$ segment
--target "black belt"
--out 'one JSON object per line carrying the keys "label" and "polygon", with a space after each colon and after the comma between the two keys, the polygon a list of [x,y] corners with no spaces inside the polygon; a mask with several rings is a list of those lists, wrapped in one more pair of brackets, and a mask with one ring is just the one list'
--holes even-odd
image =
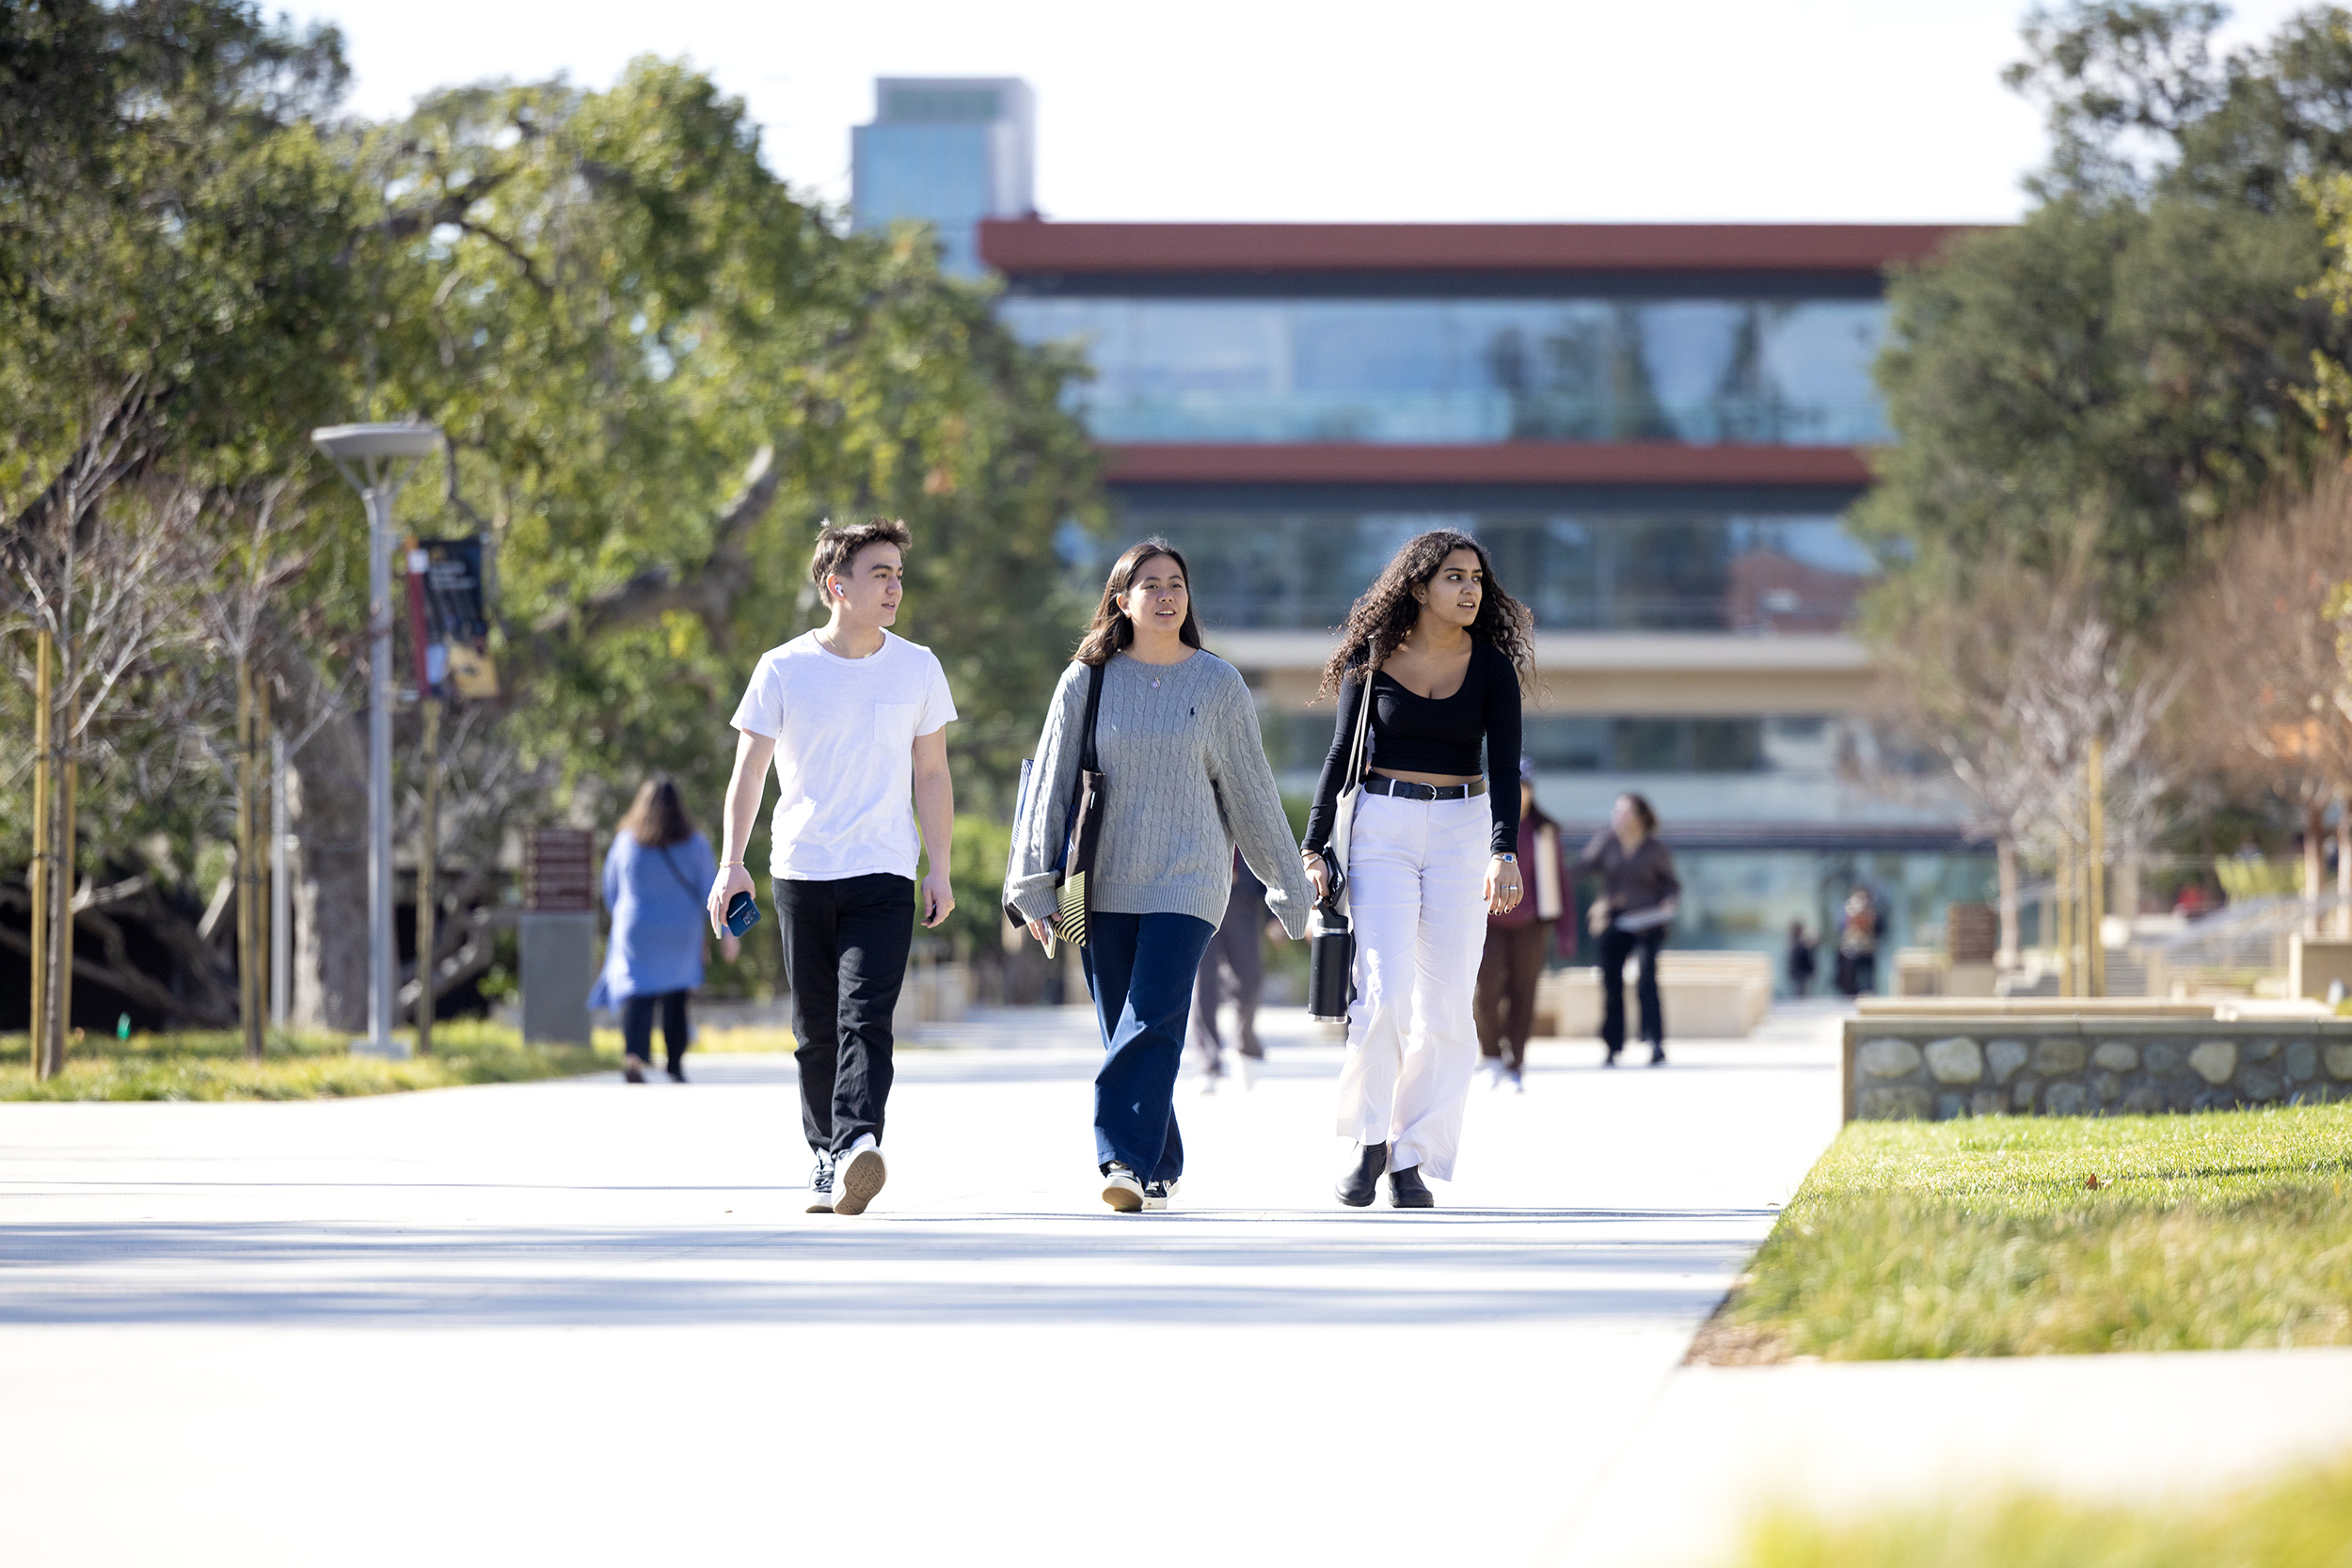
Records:
{"label": "black belt", "polygon": [[1486,784],[1483,780],[1467,784],[1438,785],[1375,776],[1365,779],[1363,786],[1367,793],[1427,801],[1457,800],[1477,797],[1486,794]]}

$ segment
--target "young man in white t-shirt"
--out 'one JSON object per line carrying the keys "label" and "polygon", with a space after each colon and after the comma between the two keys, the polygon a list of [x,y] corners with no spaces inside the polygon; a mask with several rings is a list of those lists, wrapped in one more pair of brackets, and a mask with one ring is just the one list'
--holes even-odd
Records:
{"label": "young man in white t-shirt", "polygon": [[808,1211],[862,1213],[887,1178],[880,1143],[892,1075],[892,1017],[902,984],[917,907],[917,818],[930,866],[919,890],[923,925],[936,927],[955,908],[948,870],[954,805],[943,729],[957,716],[942,667],[930,651],[889,633],[900,603],[908,532],[902,522],[880,519],[821,531],[810,570],[830,611],[828,624],[763,655],[732,721],[739,736],[724,816],[724,849],[707,906],[715,929],[723,929],[726,906],[755,885],[742,861],[771,757],[780,793],[771,822],[771,882],[791,998],[805,1133],[818,1157]]}

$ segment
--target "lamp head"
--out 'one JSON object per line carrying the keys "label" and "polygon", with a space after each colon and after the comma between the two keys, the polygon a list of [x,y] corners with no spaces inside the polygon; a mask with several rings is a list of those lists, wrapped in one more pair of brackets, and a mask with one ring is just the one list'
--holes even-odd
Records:
{"label": "lamp head", "polygon": [[442,439],[438,428],[424,424],[365,423],[323,427],[311,432],[312,442],[330,457],[342,462],[397,459],[419,459],[436,454]]}
{"label": "lamp head", "polygon": [[441,433],[434,425],[415,423],[363,423],[317,428],[310,434],[314,444],[327,455],[353,488],[365,496],[379,491],[388,498],[399,489],[410,463],[432,455],[440,450]]}

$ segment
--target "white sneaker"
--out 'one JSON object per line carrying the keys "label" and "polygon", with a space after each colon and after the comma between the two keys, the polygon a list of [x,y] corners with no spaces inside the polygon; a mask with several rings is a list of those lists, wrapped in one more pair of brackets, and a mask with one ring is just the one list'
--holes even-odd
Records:
{"label": "white sneaker", "polygon": [[830,1152],[819,1151],[809,1182],[809,1200],[805,1212],[813,1213],[831,1213],[834,1209],[835,1166]]}
{"label": "white sneaker", "polygon": [[868,1147],[854,1151],[841,1160],[834,1180],[834,1211],[836,1214],[854,1215],[863,1212],[886,1182],[886,1166],[880,1148]]}
{"label": "white sneaker", "polygon": [[1522,1073],[1517,1069],[1507,1072],[1508,1081],[1516,1094],[1524,1094],[1525,1090]]}
{"label": "white sneaker", "polygon": [[1147,1212],[1163,1212],[1168,1208],[1170,1200],[1180,1189],[1180,1181],[1171,1180],[1167,1182],[1154,1181],[1145,1185],[1142,1194],[1142,1211]]}
{"label": "white sneaker", "polygon": [[1131,1170],[1122,1164],[1112,1162],[1104,1174],[1101,1196],[1116,1212],[1125,1213],[1137,1212],[1147,1205],[1144,1186]]}
{"label": "white sneaker", "polygon": [[1241,1084],[1246,1092],[1254,1090],[1263,1064],[1260,1058],[1244,1055],[1239,1058],[1240,1063],[1239,1073]]}

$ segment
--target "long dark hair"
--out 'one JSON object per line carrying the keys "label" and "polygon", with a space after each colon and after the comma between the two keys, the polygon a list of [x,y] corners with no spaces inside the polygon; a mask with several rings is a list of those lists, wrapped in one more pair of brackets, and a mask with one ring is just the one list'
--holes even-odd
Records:
{"label": "long dark hair", "polygon": [[659,848],[689,841],[695,832],[674,781],[666,775],[657,775],[644,782],[630,808],[618,824],[618,831],[627,832],[644,847]]}
{"label": "long dark hair", "polygon": [[1618,797],[1627,801],[1643,825],[1645,833],[1649,836],[1656,836],[1659,829],[1659,817],[1651,803],[1640,793],[1628,791]]}
{"label": "long dark hair", "polygon": [[1476,554],[1485,578],[1480,608],[1469,630],[1504,654],[1516,668],[1523,691],[1534,677],[1533,614],[1500,586],[1486,550],[1473,537],[1454,531],[1438,530],[1419,534],[1406,543],[1353,608],[1324,672],[1317,697],[1338,690],[1346,673],[1355,666],[1377,664],[1400,648],[1422,610],[1411,590],[1431,580],[1453,551],[1465,548]]}
{"label": "long dark hair", "polygon": [[1183,554],[1163,538],[1154,535],[1129,547],[1113,565],[1106,579],[1100,604],[1073,657],[1078,663],[1098,667],[1134,641],[1136,628],[1118,600],[1130,589],[1143,563],[1157,556],[1171,558],[1184,578],[1187,595],[1185,614],[1178,632],[1182,642],[1197,650],[1203,645],[1192,606],[1190,570]]}

